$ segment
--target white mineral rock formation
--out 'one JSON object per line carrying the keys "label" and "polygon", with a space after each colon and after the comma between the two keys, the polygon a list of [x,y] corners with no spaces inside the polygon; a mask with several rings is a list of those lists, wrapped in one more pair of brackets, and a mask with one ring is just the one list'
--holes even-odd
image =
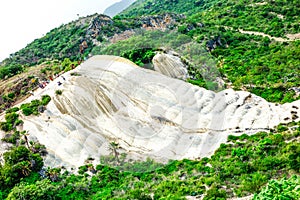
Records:
{"label": "white mineral rock formation", "polygon": [[155,55],[152,61],[154,66],[154,70],[161,73],[161,74],[174,78],[185,80],[189,77],[188,72],[186,67],[182,62],[179,57],[173,55],[162,53],[157,53],[159,54]]}
{"label": "white mineral rock formation", "polygon": [[[45,112],[39,117],[27,117],[23,119],[25,129],[29,131],[30,138],[37,140],[46,146],[49,153],[45,160],[47,166],[81,166],[89,156],[99,160],[100,155],[108,154],[108,144],[113,141],[118,143],[125,153],[133,157],[142,158],[150,157],[160,161],[166,161],[170,159],[194,158],[209,156],[218,148],[220,144],[225,142],[229,134],[239,135],[244,133],[251,134],[271,128],[282,122],[287,122],[300,115],[300,101],[282,105],[270,103],[261,98],[247,92],[241,91],[226,90],[216,93],[192,85],[183,81],[171,78],[150,70],[145,70],[122,58],[110,56],[94,56],[74,70],[65,74],[66,81],[59,87],[55,81],[26,101],[48,93],[52,98]],[[55,95],[55,91],[59,89],[63,91],[62,95]],[[77,72],[81,76],[71,76],[70,72]]]}

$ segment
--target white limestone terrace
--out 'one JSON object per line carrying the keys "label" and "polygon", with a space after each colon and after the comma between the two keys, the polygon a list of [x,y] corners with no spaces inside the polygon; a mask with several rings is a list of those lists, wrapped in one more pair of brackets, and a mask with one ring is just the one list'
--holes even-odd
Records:
{"label": "white limestone terrace", "polygon": [[162,53],[157,53],[153,58],[152,63],[153,61],[154,69],[154,70],[164,75],[168,76],[172,78],[176,78],[178,79],[185,80],[189,78],[187,67],[181,60],[178,56]]}
{"label": "white limestone terrace", "polygon": [[[45,165],[55,167],[59,166],[76,167],[81,166],[88,157],[94,158],[97,163],[101,155],[109,155],[108,144],[113,141],[118,143],[123,151],[133,158],[140,159],[151,157],[158,161],[166,161],[170,159],[181,159],[186,158],[195,159],[200,157],[211,156],[218,147],[227,140],[228,135],[253,134],[260,131],[267,131],[282,122],[289,122],[294,117],[300,116],[300,100],[282,105],[270,103],[259,97],[244,91],[225,90],[217,93],[195,86],[180,80],[171,78],[154,71],[143,69],[123,58],[111,56],[94,56],[75,69],[64,74],[65,80],[61,86],[57,85],[57,80],[48,85],[44,90],[40,90],[26,101],[48,94],[52,97],[52,101],[48,104],[46,111],[39,116],[23,117],[24,129],[28,130],[31,139],[36,140],[45,145],[48,151],[45,161]],[[62,95],[55,95],[55,91],[59,89],[63,91]],[[72,72],[77,72],[81,76],[70,76]]]}

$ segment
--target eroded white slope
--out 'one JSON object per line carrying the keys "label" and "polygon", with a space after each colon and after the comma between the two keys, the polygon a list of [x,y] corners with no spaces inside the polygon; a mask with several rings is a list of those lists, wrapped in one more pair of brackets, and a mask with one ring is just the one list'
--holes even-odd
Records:
{"label": "eroded white slope", "polygon": [[[108,154],[108,144],[113,141],[119,143],[123,151],[136,158],[143,158],[150,157],[163,161],[170,159],[195,158],[209,156],[218,148],[221,143],[226,142],[228,134],[252,134],[262,130],[267,130],[281,123],[291,121],[292,115],[299,116],[300,100],[291,104],[278,105],[267,102],[263,99],[247,92],[228,90],[217,93],[200,88],[179,80],[170,78],[156,72],[139,68],[132,63],[122,58],[109,56],[94,56],[71,72],[78,72],[81,76],[70,76],[71,71],[64,75],[66,80],[60,87],[54,82],[46,88],[31,98],[37,98],[44,94],[50,94],[52,99],[45,112],[39,117],[24,118],[24,126],[29,132],[31,139],[38,140],[47,147],[49,153],[46,159],[46,165],[55,166],[65,165],[70,166],[81,166],[88,157],[94,157],[96,163],[101,154]],[[54,95],[57,89],[63,90],[62,95]]]}

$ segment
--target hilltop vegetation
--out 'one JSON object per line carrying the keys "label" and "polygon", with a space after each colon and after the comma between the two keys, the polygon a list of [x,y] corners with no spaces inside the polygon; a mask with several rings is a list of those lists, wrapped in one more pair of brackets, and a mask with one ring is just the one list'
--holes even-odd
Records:
{"label": "hilltop vegetation", "polygon": [[182,0],[168,0],[170,1],[165,0],[161,1],[157,0],[141,0],[136,2],[131,5],[131,6],[120,13],[121,18],[122,17],[127,17],[131,18],[132,17],[143,16],[166,13],[190,14],[194,14],[201,11],[207,10],[218,2],[218,0],[194,0],[190,1]]}
{"label": "hilltop vegetation", "polygon": [[[181,21],[177,28],[179,32],[189,36],[199,43],[203,44],[219,61],[219,67],[221,74],[229,80],[228,84],[232,84],[235,89],[245,89],[262,97],[269,101],[283,103],[293,101],[300,98],[292,88],[300,86],[299,78],[300,70],[298,53],[300,42],[287,39],[288,34],[300,33],[299,24],[299,17],[296,13],[300,12],[298,2],[294,1],[264,1],[264,3],[257,1],[211,1],[207,6],[215,4],[208,11],[199,6],[194,6],[198,1],[171,1],[169,4],[162,1],[145,1],[136,3],[121,14],[122,17],[129,16],[135,16],[165,12],[175,12],[180,13],[182,8],[185,8],[185,13],[192,15]],[[269,34],[269,38],[258,35],[252,35],[243,33],[239,30],[244,30],[257,31],[262,33]],[[271,38],[272,36],[277,37],[282,37],[287,42],[276,41]],[[195,84],[199,83],[203,88],[203,81],[199,80],[191,80],[190,82]],[[197,12],[201,8],[204,12]]]}
{"label": "hilltop vegetation", "polygon": [[[0,69],[0,78],[9,77],[22,72],[29,66],[33,66],[46,60],[51,60],[55,59],[61,61],[67,58],[73,61],[81,60],[92,54],[110,54],[123,56],[130,59],[140,65],[145,52],[137,52],[133,57],[126,53],[124,44],[138,40],[122,38],[123,31],[136,31],[145,25],[149,26],[154,15],[171,12],[179,14],[183,14],[187,16],[170,16],[177,22],[168,28],[181,34],[181,39],[185,36],[200,44],[212,54],[218,62],[218,67],[229,88],[247,90],[272,102],[286,103],[300,98],[293,89],[298,87],[300,70],[298,53],[300,42],[296,40],[300,32],[299,19],[300,6],[298,1],[285,1],[281,0],[275,1],[238,1],[234,0],[228,1],[188,1],[182,0],[166,1],[147,0],[149,1],[137,1],[131,6],[113,19],[103,16],[93,15],[54,29],[41,38],[36,40],[23,49],[4,61],[4,65]],[[201,78],[201,73],[188,81],[199,86],[209,88]],[[155,23],[165,23],[162,15],[155,19]],[[119,37],[128,42],[118,41],[110,43],[115,36]],[[117,53],[113,49],[117,46],[125,51]],[[126,51],[130,52],[135,43],[131,43]],[[242,31],[255,31],[253,36]],[[174,36],[173,40],[175,45],[179,38]],[[142,40],[147,41],[147,33]],[[150,17],[139,17],[142,15],[149,15]],[[261,35],[254,35],[257,31]],[[268,35],[263,38],[262,33]],[[281,37],[278,39],[272,37]],[[160,22],[156,20],[160,18]]]}
{"label": "hilltop vegetation", "polygon": [[274,1],[270,0],[260,1],[262,0],[229,0],[194,0],[190,1],[182,0],[173,0],[169,1],[165,0],[145,0],[143,1],[138,1],[121,13],[120,16],[125,17],[135,17],[143,15],[148,15],[159,14],[167,12],[190,15],[194,15],[201,12],[201,18],[198,22],[202,20],[209,20],[211,24],[229,26],[236,28],[241,28],[247,30],[263,32],[275,36],[284,36],[288,33],[300,33],[299,17],[298,14],[300,11],[300,2],[293,0],[289,1],[279,0]]}

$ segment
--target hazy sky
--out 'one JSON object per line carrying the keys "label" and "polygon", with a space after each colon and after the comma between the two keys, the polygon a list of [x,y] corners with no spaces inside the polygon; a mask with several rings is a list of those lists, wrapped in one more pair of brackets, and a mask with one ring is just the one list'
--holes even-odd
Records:
{"label": "hazy sky", "polygon": [[0,51],[0,61],[6,58],[11,54],[19,50],[24,47],[35,39],[41,37],[52,29],[66,23],[78,18],[77,15],[84,16],[96,13],[102,13],[106,8],[114,3],[121,1],[119,0],[2,0],[0,4],[0,42],[1,46]]}

